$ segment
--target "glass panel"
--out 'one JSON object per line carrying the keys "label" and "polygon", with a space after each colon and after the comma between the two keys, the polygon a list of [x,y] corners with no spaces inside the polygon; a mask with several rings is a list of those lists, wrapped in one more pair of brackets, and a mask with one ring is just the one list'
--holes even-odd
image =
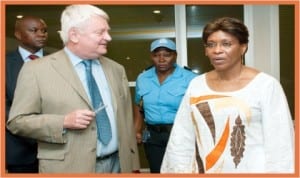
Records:
{"label": "glass panel", "polygon": [[202,35],[202,29],[204,28],[205,24],[214,19],[219,17],[226,16],[235,17],[243,20],[243,5],[187,5],[186,8],[187,30],[187,40],[188,66],[194,71],[200,74],[208,71],[212,69],[212,67],[209,62],[208,58],[204,55],[204,49],[201,37]]}
{"label": "glass panel", "polygon": [[280,28],[280,60],[280,81],[287,97],[292,116],[295,120],[295,66],[295,30],[295,23],[294,25],[295,20],[294,13],[295,9],[295,5],[280,5],[279,8],[279,16],[280,24],[279,22]]}

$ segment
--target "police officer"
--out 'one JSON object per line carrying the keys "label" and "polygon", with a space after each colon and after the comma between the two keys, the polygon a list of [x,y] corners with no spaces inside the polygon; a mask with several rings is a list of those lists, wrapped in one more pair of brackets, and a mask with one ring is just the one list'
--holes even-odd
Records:
{"label": "police officer", "polygon": [[[177,65],[176,62],[177,55],[175,43],[171,39],[161,38],[163,39],[158,39],[152,42],[150,48],[153,66],[149,68],[138,76],[136,83],[135,100],[134,113],[137,143],[141,143],[143,141],[146,155],[150,168],[150,173],[159,173],[161,164],[170,133],[177,110],[184,95],[189,82],[196,76],[196,74]],[[146,125],[145,130],[143,130],[143,125]]]}

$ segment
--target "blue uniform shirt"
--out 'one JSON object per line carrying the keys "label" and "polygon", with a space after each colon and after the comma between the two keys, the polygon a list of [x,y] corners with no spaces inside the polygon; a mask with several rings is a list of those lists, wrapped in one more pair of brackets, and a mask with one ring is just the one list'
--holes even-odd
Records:
{"label": "blue uniform shirt", "polygon": [[157,76],[155,66],[149,69],[139,75],[136,81],[135,100],[135,104],[139,104],[142,98],[145,115],[145,122],[152,125],[159,124],[173,124],[174,119],[179,106],[187,88],[190,81],[198,74],[196,74],[177,65],[175,65],[175,69],[173,73],[166,78],[164,82],[160,84]]}

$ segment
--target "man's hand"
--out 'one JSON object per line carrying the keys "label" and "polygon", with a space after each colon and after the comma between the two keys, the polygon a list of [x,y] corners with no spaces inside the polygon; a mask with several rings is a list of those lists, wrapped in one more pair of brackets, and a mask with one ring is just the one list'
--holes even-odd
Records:
{"label": "man's hand", "polygon": [[139,132],[137,132],[136,135],[136,139],[138,144],[142,143],[142,134]]}
{"label": "man's hand", "polygon": [[95,117],[95,113],[92,111],[85,109],[83,110],[76,110],[72,112],[67,114],[64,119],[64,128],[69,129],[84,129],[88,127],[91,122]]}

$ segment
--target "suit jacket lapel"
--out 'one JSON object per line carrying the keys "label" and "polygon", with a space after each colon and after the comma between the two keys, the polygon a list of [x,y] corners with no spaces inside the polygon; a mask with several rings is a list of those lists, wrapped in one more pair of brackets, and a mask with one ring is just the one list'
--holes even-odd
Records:
{"label": "suit jacket lapel", "polygon": [[15,52],[15,55],[13,60],[12,60],[15,64],[16,66],[13,67],[18,71],[20,71],[20,70],[24,63],[24,61],[21,56],[21,55],[18,50]]}
{"label": "suit jacket lapel", "polygon": [[54,69],[65,79],[66,83],[69,83],[72,87],[83,99],[90,107],[91,109],[92,107],[92,106],[90,102],[83,86],[79,78],[78,77],[76,72],[73,66],[65,52],[62,50],[52,56],[52,62],[51,62]]}

